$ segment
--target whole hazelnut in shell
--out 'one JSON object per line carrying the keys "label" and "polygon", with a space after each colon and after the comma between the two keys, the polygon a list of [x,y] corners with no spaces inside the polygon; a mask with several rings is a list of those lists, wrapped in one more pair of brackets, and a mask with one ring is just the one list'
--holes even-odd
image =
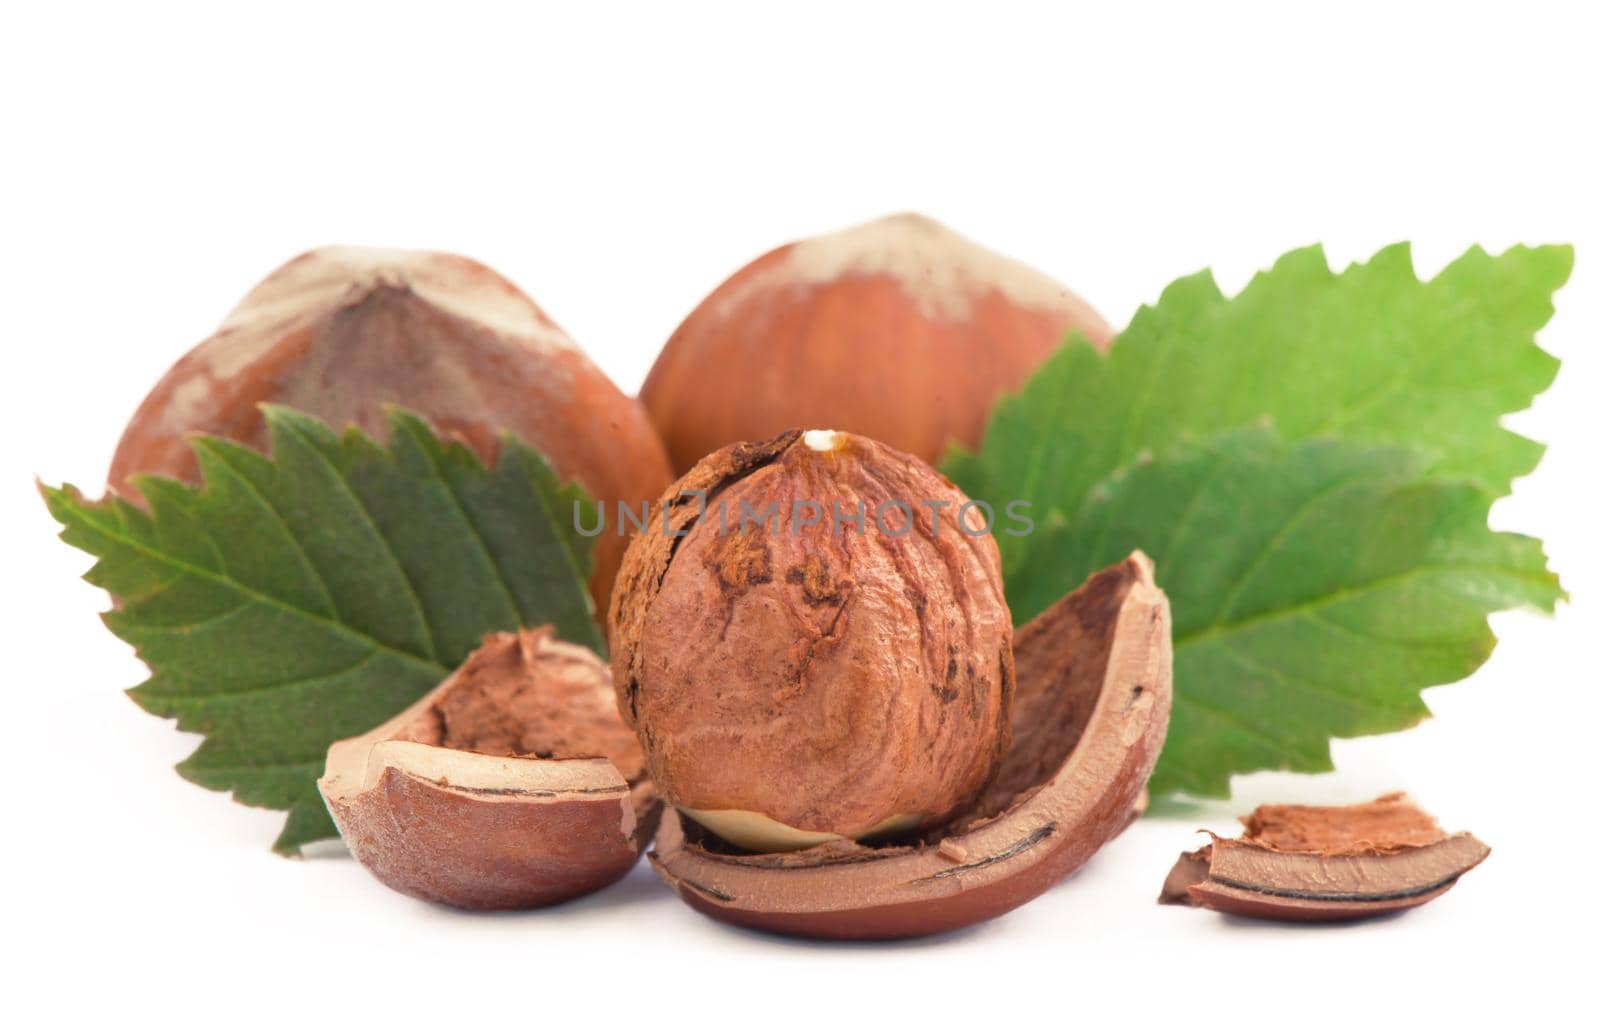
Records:
{"label": "whole hazelnut in shell", "polygon": [[[501,433],[509,432],[543,453],[563,480],[575,480],[605,506],[649,500],[671,479],[664,450],[640,404],[624,394],[530,298],[490,268],[462,256],[436,252],[329,247],[306,252],[273,272],[249,293],[212,335],[175,363],[138,408],[117,446],[108,487],[137,500],[129,478],[145,472],[198,482],[198,465],[185,437],[194,432],[214,434],[263,449],[268,441],[260,403],[279,403],[312,414],[337,429],[352,424],[381,439],[387,434],[386,405],[402,406],[426,418],[439,431],[468,444],[486,463],[495,460]],[[597,539],[591,589],[602,616],[626,539],[609,530]]]}
{"label": "whole hazelnut in shell", "polygon": [[621,711],[639,735],[652,779],[663,798],[732,844],[751,850],[778,851],[933,826],[960,813],[989,780],[1008,746],[1013,679],[1012,625],[1003,594],[998,552],[982,510],[923,461],[860,435],[829,431],[790,431],[765,442],[730,446],[706,458],[669,489],[623,560],[612,608],[613,674]]}
{"label": "whole hazelnut in shell", "polygon": [[692,311],[663,347],[640,393],[679,473],[713,450],[736,441],[768,437],[795,424],[825,424],[871,437],[934,463],[952,440],[974,448],[980,441],[994,402],[1015,389],[1076,329],[1102,350],[1111,343],[1112,329],[1084,300],[1050,277],[916,214],[900,214],[838,232],[785,245],[754,260],[718,287]]}

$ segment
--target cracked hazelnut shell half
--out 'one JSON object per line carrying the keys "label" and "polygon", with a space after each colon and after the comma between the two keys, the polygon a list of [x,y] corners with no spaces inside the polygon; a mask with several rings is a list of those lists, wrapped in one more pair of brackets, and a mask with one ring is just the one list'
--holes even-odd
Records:
{"label": "cracked hazelnut shell half", "polygon": [[492,634],[450,677],[404,712],[368,733],[332,745],[318,786],[353,855],[383,883],[411,896],[467,909],[507,909],[546,906],[590,893],[625,876],[653,832],[658,810],[635,737],[619,718],[607,666],[589,649],[556,640],[549,628]]}
{"label": "cracked hazelnut shell half", "polygon": [[1165,904],[1184,904],[1254,918],[1299,922],[1348,921],[1405,910],[1426,903],[1451,889],[1460,878],[1489,855],[1489,848],[1469,833],[1446,834],[1432,817],[1396,792],[1370,802],[1347,806],[1263,805],[1243,820],[1246,832],[1238,840],[1213,836],[1208,847],[1182,854],[1165,881],[1159,900]]}
{"label": "cracked hazelnut shell half", "polygon": [[670,809],[666,811],[650,858],[654,867],[688,904],[709,916],[743,926],[798,935],[838,938],[891,938],[931,934],[998,916],[1036,897],[1079,867],[1137,814],[1141,794],[1164,741],[1171,703],[1170,613],[1147,558],[1139,553],[1101,572],[1016,633],[1017,690],[1012,708],[1013,742],[994,778],[964,817],[905,845],[876,847],[841,841],[789,854],[751,855],[730,849]]}
{"label": "cracked hazelnut shell half", "polygon": [[669,338],[640,392],[680,474],[710,452],[737,441],[766,438],[795,425],[823,425],[869,436],[934,463],[952,439],[976,447],[996,398],[1014,390],[1076,329],[1102,350],[1110,344],[1112,329],[1084,300],[1034,268],[985,248],[927,217],[907,213],[782,246],[747,264],[704,299]]}
{"label": "cracked hazelnut shell half", "polygon": [[624,560],[612,613],[613,667],[622,714],[636,729],[661,798],[731,841],[760,851],[791,850],[831,840],[882,835],[947,822],[991,779],[1008,742],[1014,672],[1011,618],[1003,596],[998,546],[966,496],[925,462],[872,440],[843,432],[812,430],[726,448],[700,462],[669,491]]}
{"label": "cracked hazelnut shell half", "polygon": [[[502,432],[510,432],[545,455],[563,480],[575,480],[605,505],[653,499],[672,479],[664,450],[641,404],[624,394],[524,292],[482,263],[449,253],[328,246],[301,254],[269,275],[246,296],[213,334],[174,364],[140,405],[119,442],[109,476],[109,488],[139,502],[129,477],[146,472],[199,482],[198,464],[186,436],[201,431],[264,449],[268,441],[260,403],[280,403],[308,413],[339,429],[352,423],[380,440],[387,435],[386,405],[397,405],[415,412],[492,464]],[[610,530],[597,539],[591,589],[599,616],[607,609],[610,585],[627,539]]]}

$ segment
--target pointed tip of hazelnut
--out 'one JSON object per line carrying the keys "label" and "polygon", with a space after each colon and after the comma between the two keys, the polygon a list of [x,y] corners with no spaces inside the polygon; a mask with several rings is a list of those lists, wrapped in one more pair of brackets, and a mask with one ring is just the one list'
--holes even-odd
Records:
{"label": "pointed tip of hazelnut", "polygon": [[[223,321],[220,331],[249,334],[258,346],[281,330],[362,303],[376,294],[414,295],[427,304],[491,331],[555,350],[575,350],[575,344],[525,293],[485,264],[457,254],[436,251],[333,245],[310,250],[285,263],[255,286]],[[241,339],[234,344],[241,349],[248,344]]]}
{"label": "pointed tip of hazelnut", "polygon": [[829,429],[811,429],[805,431],[802,436],[805,445],[813,451],[823,453],[832,452],[842,448],[845,443],[842,433]]}

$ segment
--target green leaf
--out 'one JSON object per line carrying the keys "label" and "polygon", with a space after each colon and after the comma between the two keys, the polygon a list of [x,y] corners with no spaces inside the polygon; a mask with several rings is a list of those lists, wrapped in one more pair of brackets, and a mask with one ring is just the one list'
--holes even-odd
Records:
{"label": "green leaf", "polygon": [[1286,445],[1267,429],[1246,429],[1127,466],[1091,490],[1071,524],[1049,529],[1049,544],[1035,549],[1042,573],[1056,576],[1057,588],[1018,597],[1028,609],[1048,602],[1095,569],[1140,548],[1150,555],[1172,604],[1176,687],[1172,723],[1151,790],[1225,796],[1231,774],[1269,768],[1310,772],[1331,770],[1327,739],[1404,729],[1428,715],[1418,691],[1467,676],[1488,657],[1495,643],[1485,615],[1514,605],[1550,609],[1562,594],[1536,540],[1488,530],[1485,520],[1493,495],[1477,485],[1424,474],[1424,461],[1408,450],[1325,440]]}
{"label": "green leaf", "polygon": [[178,770],[187,779],[247,804],[289,811],[275,848],[286,853],[336,832],[314,785],[331,742],[365,731],[398,712],[447,675],[489,631],[549,623],[565,638],[602,651],[586,588],[590,544],[573,528],[572,503],[587,501],[575,486],[562,487],[543,457],[509,436],[492,471],[463,446],[443,443],[413,414],[392,410],[387,448],[353,429],[341,437],[310,417],[279,407],[266,407],[272,457],[208,436],[193,441],[206,484],[201,489],[154,476],[138,481],[150,512],[118,498],[89,503],[72,487],[40,488],[66,542],[98,557],[86,579],[112,593],[118,604],[104,620],[150,666],[152,677],[130,693],[142,707],[206,738]]}
{"label": "green leaf", "polygon": [[[1495,258],[1474,247],[1430,282],[1417,281],[1407,245],[1395,245],[1335,275],[1318,246],[1291,252],[1229,300],[1205,271],[1167,287],[1157,304],[1141,309],[1105,357],[1080,338],[1072,339],[1026,383],[1022,393],[998,404],[979,454],[953,452],[944,469],[968,493],[1001,505],[1013,499],[1029,500],[1042,523],[1074,516],[1090,487],[1143,452],[1161,453],[1173,445],[1267,420],[1290,441],[1324,436],[1418,448],[1431,474],[1474,480],[1495,496],[1537,463],[1542,447],[1500,426],[1501,415],[1524,407],[1552,381],[1558,362],[1534,345],[1533,335],[1552,313],[1551,296],[1571,272],[1570,247],[1516,247]],[[1008,590],[1040,588],[1031,552],[1047,538],[1042,532],[1025,538],[999,537],[1006,564]]]}

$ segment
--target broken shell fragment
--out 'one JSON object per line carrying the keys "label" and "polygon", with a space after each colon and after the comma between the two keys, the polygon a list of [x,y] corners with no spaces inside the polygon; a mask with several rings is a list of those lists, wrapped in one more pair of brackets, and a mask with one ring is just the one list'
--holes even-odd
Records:
{"label": "broken shell fragment", "polygon": [[1433,900],[1486,858],[1490,849],[1469,833],[1445,834],[1431,817],[1399,794],[1389,794],[1367,803],[1341,807],[1267,804],[1244,819],[1246,830],[1240,839],[1216,838],[1200,851],[1183,853],[1165,881],[1160,898],[1162,903],[1190,905],[1259,918],[1305,922],[1351,920],[1407,909]]}
{"label": "broken shell fragment", "polygon": [[1101,572],[1018,632],[1015,645],[1016,693],[1012,709],[1013,743],[976,803],[957,820],[899,845],[874,847],[842,839],[790,854],[751,854],[732,848],[670,809],[665,813],[650,862],[691,907],[725,922],[784,933],[831,938],[888,938],[924,935],[989,920],[1029,901],[1078,868],[1130,821],[1163,743],[1171,702],[1170,613],[1147,558],[1138,553]]}
{"label": "broken shell fragment", "polygon": [[400,715],[367,733],[332,745],[319,787],[341,833],[356,858],[386,885],[415,897],[468,909],[501,909],[545,906],[580,896],[615,882],[629,870],[653,831],[658,810],[635,737],[620,720],[606,664],[588,649],[556,640],[550,628],[491,634],[454,674]]}

